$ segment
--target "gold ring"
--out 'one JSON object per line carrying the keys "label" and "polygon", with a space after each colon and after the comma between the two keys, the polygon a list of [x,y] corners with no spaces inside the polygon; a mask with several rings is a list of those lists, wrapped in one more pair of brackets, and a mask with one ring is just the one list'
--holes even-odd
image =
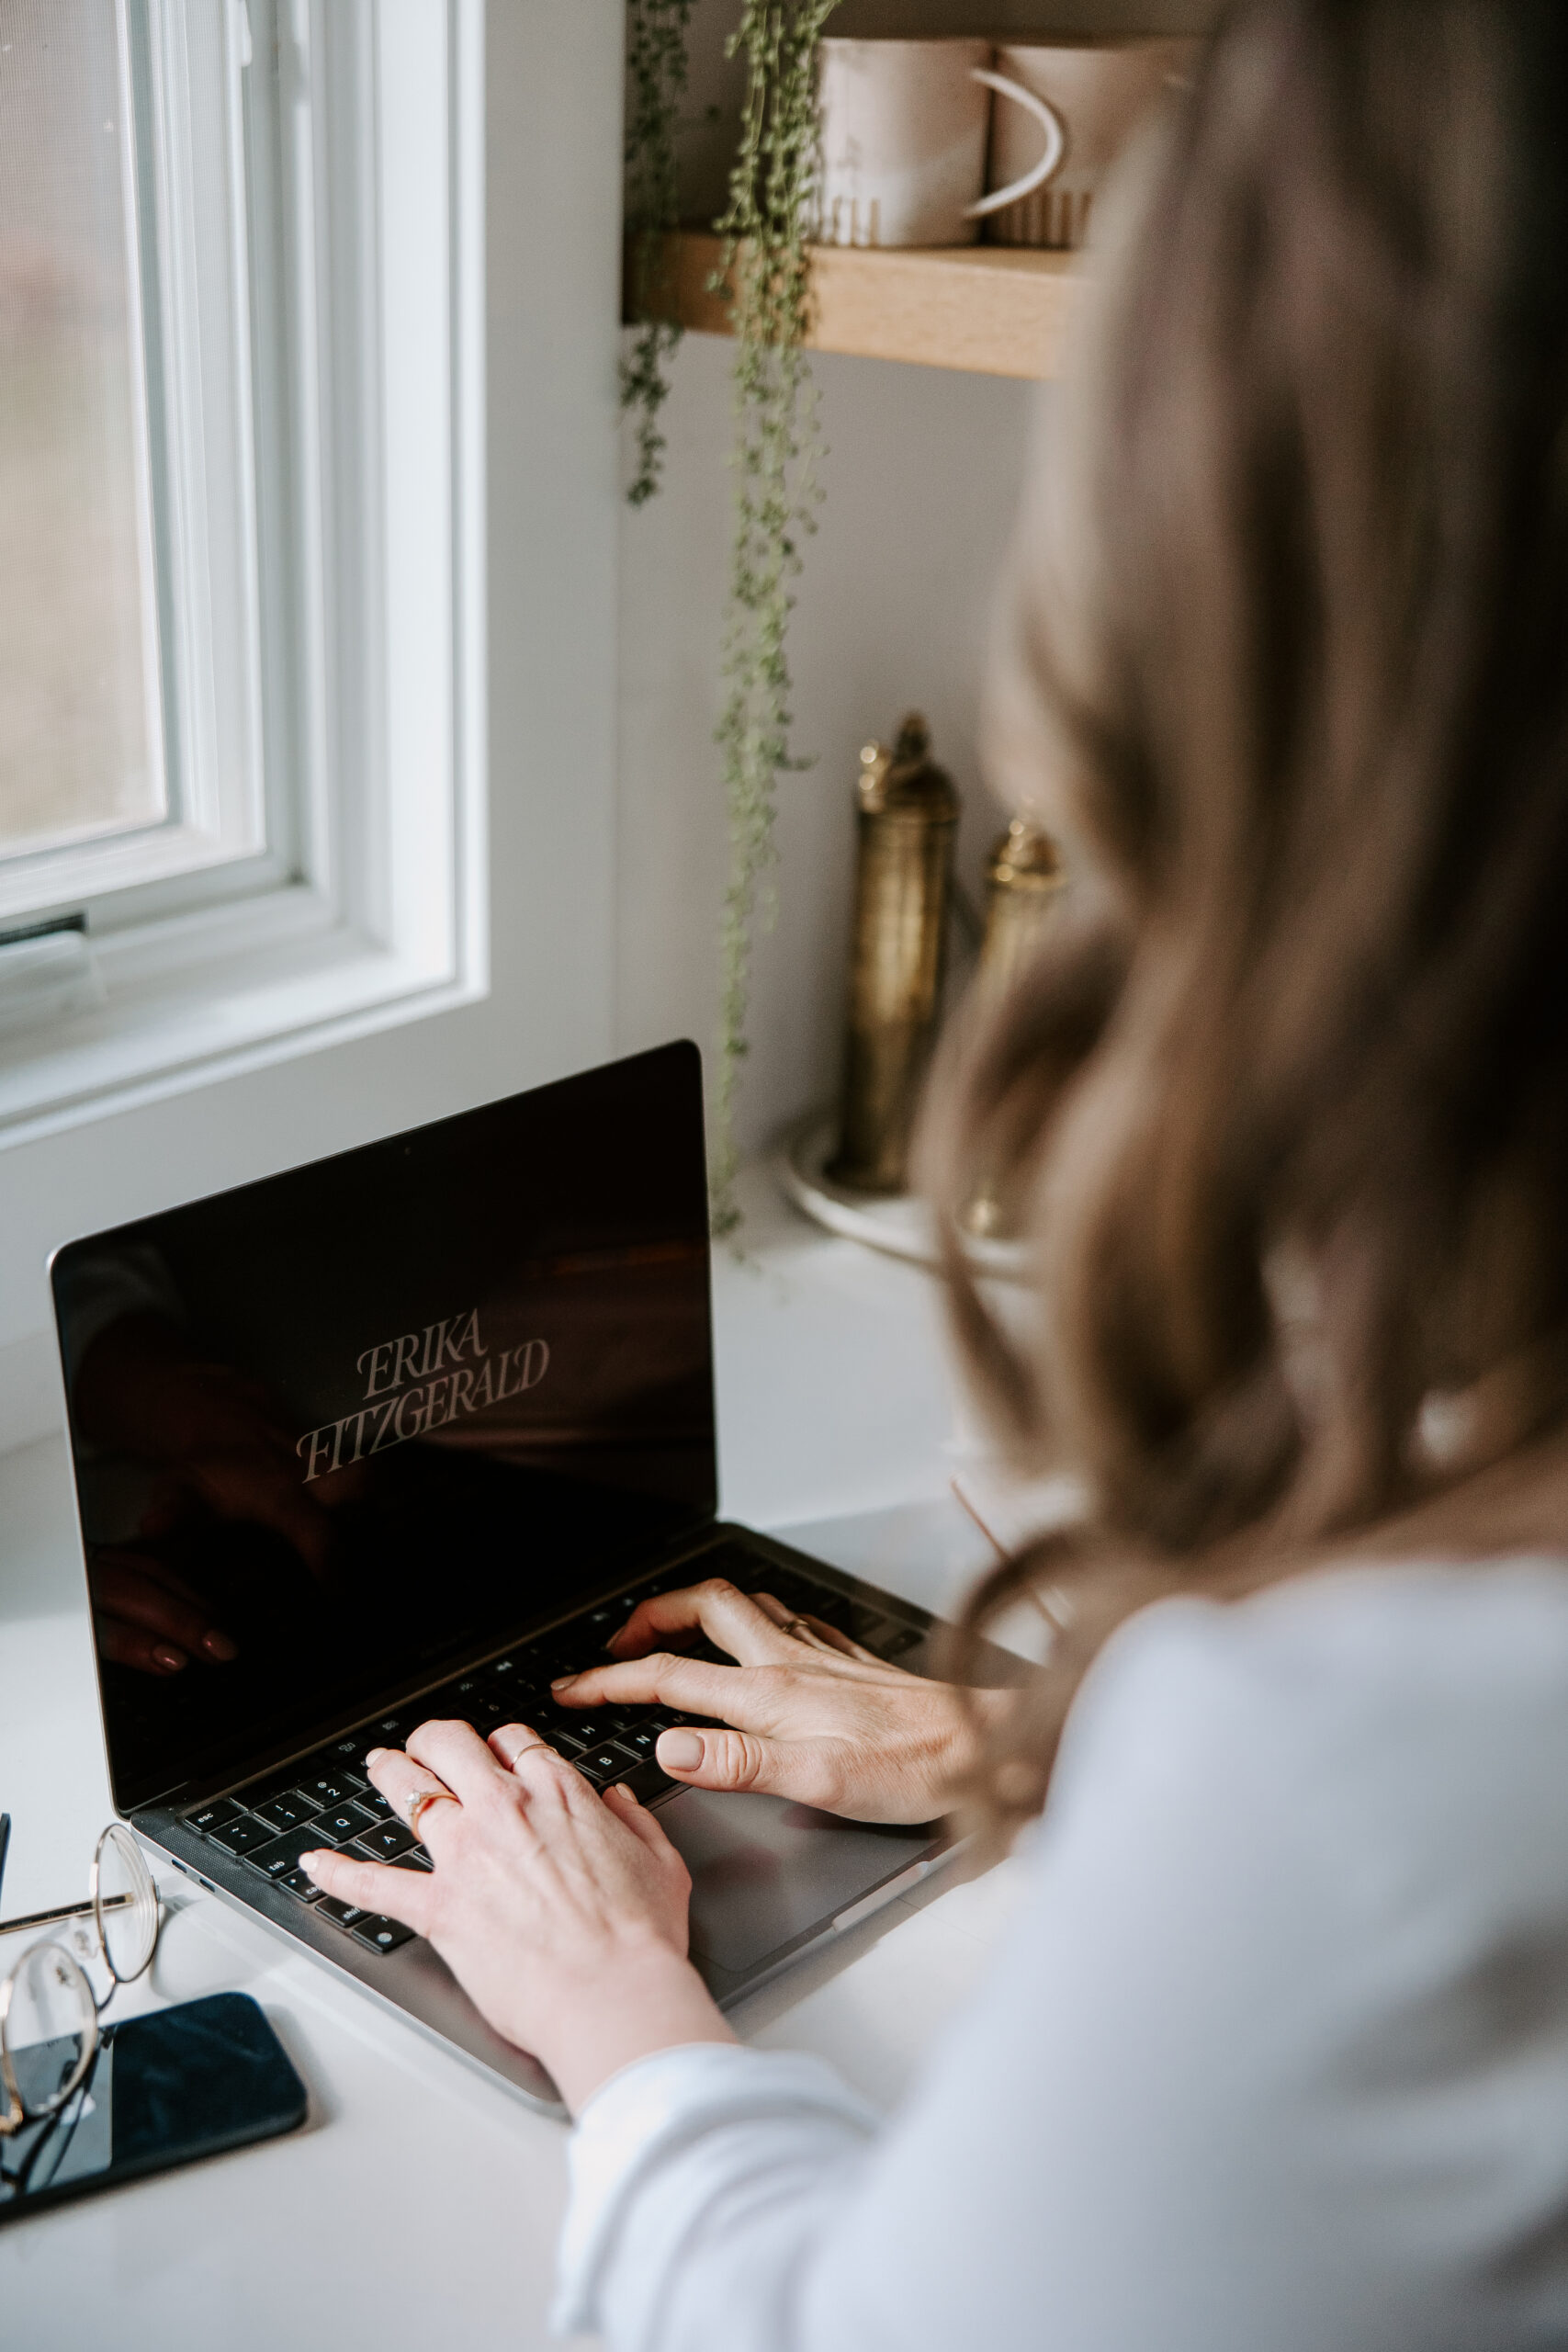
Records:
{"label": "gold ring", "polygon": [[787,1620],[783,1629],[786,1634],[795,1638],[815,1639],[813,1629],[806,1619],[799,1615],[795,1615]]}
{"label": "gold ring", "polygon": [[417,1839],[419,1833],[419,1826],[425,1811],[435,1803],[445,1801],[456,1804],[459,1802],[448,1790],[423,1788],[415,1791],[408,1803],[405,1813],[407,1826]]}

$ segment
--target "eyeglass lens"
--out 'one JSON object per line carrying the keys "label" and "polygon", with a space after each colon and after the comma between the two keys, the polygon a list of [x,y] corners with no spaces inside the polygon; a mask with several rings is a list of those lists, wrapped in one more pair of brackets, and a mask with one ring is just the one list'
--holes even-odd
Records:
{"label": "eyeglass lens", "polygon": [[96,2010],[90,1984],[81,1968],[62,1945],[51,1941],[34,1946],[17,1963],[0,2034],[7,2064],[25,2114],[42,2117],[62,2106],[79,2083],[90,2061],[96,2040]]}
{"label": "eyeglass lens", "polygon": [[93,1865],[92,1891],[96,1926],[110,1974],[118,1983],[128,1983],[140,1975],[151,1961],[158,1932],[158,1902],[154,1882],[143,1855],[130,1832],[118,1825],[109,1825],[100,1838]]}

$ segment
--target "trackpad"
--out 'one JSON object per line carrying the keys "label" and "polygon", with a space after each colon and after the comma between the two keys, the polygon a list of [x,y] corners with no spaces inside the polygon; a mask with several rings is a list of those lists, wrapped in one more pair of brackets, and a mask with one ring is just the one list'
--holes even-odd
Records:
{"label": "trackpad", "polygon": [[694,1951],[728,1971],[741,1973],[807,1930],[819,1926],[908,1863],[933,1842],[930,1826],[871,1828],[772,1796],[730,1794],[688,1789],[659,1806],[656,1818],[681,1853],[693,1877],[692,1939]]}

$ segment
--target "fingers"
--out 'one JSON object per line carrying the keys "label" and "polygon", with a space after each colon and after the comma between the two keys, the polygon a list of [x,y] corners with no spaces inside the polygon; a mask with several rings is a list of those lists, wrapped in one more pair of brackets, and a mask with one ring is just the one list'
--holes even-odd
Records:
{"label": "fingers", "polygon": [[648,1657],[618,1665],[594,1668],[552,1683],[551,1697],[568,1706],[592,1707],[612,1702],[669,1705],[685,1713],[730,1716],[744,1694],[744,1676],[735,1668],[657,1651]]}
{"label": "fingers", "polygon": [[663,1635],[698,1630],[742,1664],[772,1663],[779,1658],[779,1626],[755,1601],[725,1578],[711,1578],[698,1585],[653,1597],[642,1602],[608,1645],[618,1658],[634,1658],[657,1647]]}
{"label": "fingers", "polygon": [[674,1853],[674,1849],[654,1815],[646,1810],[630,1789],[621,1783],[612,1783],[603,1793],[604,1802],[650,1850],[662,1858]]}
{"label": "fingers", "polygon": [[490,1746],[532,1800],[548,1796],[571,1808],[580,1808],[595,1792],[571,1765],[528,1726],[516,1724],[498,1727],[490,1739]]}
{"label": "fingers", "polygon": [[829,1623],[811,1615],[792,1611],[773,1595],[761,1591],[755,1596],[758,1606],[793,1639],[810,1647],[826,1648],[860,1662],[876,1666],[884,1662]]}
{"label": "fingers", "polygon": [[457,1801],[435,1774],[399,1749],[378,1748],[368,1751],[365,1768],[374,1786],[393,1806],[400,1818],[407,1822],[411,1800],[421,1792],[451,1798],[451,1803],[433,1803],[423,1809],[415,1834],[439,1858],[440,1841]]}
{"label": "fingers", "polygon": [[685,1784],[715,1790],[740,1790],[781,1792],[782,1759],[773,1743],[744,1732],[734,1730],[697,1730],[682,1726],[660,1735],[655,1753],[660,1769]]}
{"label": "fingers", "polygon": [[237,1645],[212,1622],[204,1605],[180,1578],[159,1563],[134,1553],[109,1550],[93,1555],[89,1578],[106,1651],[115,1661],[157,1673],[177,1672],[193,1657],[214,1663],[227,1663],[238,1655]]}
{"label": "fingers", "polygon": [[487,1743],[472,1726],[463,1721],[437,1719],[419,1725],[406,1742],[406,1755],[424,1766],[465,1804],[481,1804],[493,1797],[498,1783],[508,1778],[504,1767]]}
{"label": "fingers", "polygon": [[329,1848],[301,1855],[300,1867],[329,1896],[401,1921],[420,1934],[427,1934],[434,1898],[434,1881],[423,1871],[403,1871],[357,1859]]}

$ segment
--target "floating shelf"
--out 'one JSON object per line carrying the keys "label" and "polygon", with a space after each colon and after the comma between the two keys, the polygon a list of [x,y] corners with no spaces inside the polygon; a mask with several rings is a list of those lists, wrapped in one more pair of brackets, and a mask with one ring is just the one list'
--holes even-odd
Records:
{"label": "floating shelf", "polygon": [[[816,323],[807,340],[810,348],[1015,378],[1040,379],[1058,374],[1078,260],[1075,254],[1002,246],[908,250],[866,250],[823,245],[812,248],[811,282]],[[650,274],[663,285],[654,309],[690,331],[729,334],[731,306],[708,283],[722,261],[723,242],[712,233],[683,230],[668,238],[666,265]]]}

